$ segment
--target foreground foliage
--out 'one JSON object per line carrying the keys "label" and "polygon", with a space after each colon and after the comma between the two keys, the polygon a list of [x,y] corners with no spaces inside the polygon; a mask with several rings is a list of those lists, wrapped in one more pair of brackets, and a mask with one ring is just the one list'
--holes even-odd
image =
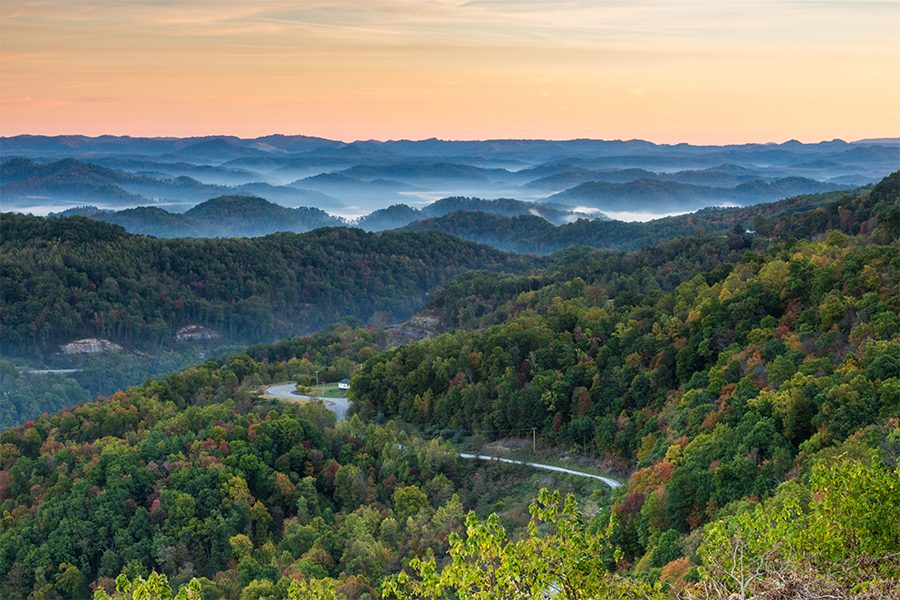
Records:
{"label": "foreground foliage", "polygon": [[[734,514],[706,526],[699,551],[701,584],[688,591],[699,597],[725,597],[736,593],[740,598],[776,595],[804,598],[833,597],[896,597],[900,590],[900,465],[887,466],[876,453],[847,444],[843,453],[828,452],[814,462],[807,486],[797,481],[784,482],[770,500],[760,504],[744,503]],[[895,453],[898,449],[900,429],[891,433]]]}
{"label": "foreground foliage", "polygon": [[647,598],[661,596],[647,586],[618,577],[609,571],[617,556],[617,550],[609,541],[608,533],[588,531],[584,515],[579,512],[574,497],[568,496],[562,502],[558,492],[552,493],[544,488],[530,508],[531,520],[522,539],[513,542],[494,514],[481,523],[472,512],[467,517],[464,537],[455,533],[450,536],[449,562],[440,569],[433,558],[411,560],[412,574],[404,572],[386,582],[382,594],[384,598],[396,598],[400,600],[457,598],[461,600],[539,598],[550,596],[570,600],[590,598]]}
{"label": "foreground foliage", "polygon": [[131,580],[124,574],[116,578],[116,591],[111,594],[102,589],[98,590],[93,596],[94,600],[202,600],[202,584],[195,578],[175,591],[170,587],[167,576],[153,572],[146,579],[139,576]]}

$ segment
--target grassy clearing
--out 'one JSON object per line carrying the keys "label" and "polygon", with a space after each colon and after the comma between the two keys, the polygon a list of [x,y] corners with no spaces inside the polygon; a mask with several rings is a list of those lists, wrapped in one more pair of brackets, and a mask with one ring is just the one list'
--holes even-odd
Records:
{"label": "grassy clearing", "polygon": [[319,398],[339,398],[347,396],[344,392],[338,389],[338,385],[337,381],[332,383],[325,383],[318,386],[308,386],[310,387],[301,386],[298,393]]}
{"label": "grassy clearing", "polygon": [[335,383],[329,383],[323,384],[318,387],[312,387],[313,392],[311,395],[318,397],[328,398],[343,397],[346,395],[343,391],[338,389],[338,383],[334,382]]}

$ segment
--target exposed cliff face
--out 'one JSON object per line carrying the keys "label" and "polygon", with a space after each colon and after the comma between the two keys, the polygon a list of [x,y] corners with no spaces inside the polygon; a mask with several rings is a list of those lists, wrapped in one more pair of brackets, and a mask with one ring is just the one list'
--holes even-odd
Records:
{"label": "exposed cliff face", "polygon": [[209,328],[195,324],[191,324],[178,329],[175,335],[175,340],[179,342],[201,341],[217,339],[221,336],[217,332]]}
{"label": "exposed cliff face", "polygon": [[60,346],[61,353],[69,355],[80,354],[99,354],[124,351],[123,347],[106,339],[98,338],[86,338],[84,339],[76,340]]}
{"label": "exposed cliff face", "polygon": [[434,337],[443,331],[443,322],[440,313],[436,311],[424,310],[412,316],[407,322],[388,328],[389,346],[394,347],[406,343],[417,341],[423,339]]}

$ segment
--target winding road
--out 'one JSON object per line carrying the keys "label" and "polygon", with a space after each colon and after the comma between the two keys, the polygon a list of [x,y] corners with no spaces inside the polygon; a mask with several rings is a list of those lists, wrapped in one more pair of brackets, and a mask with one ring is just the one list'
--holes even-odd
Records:
{"label": "winding road", "polygon": [[315,402],[319,401],[323,403],[325,407],[336,415],[337,420],[341,420],[345,418],[350,406],[348,398],[322,398],[298,394],[296,391],[296,383],[286,383],[271,386],[266,389],[266,394],[273,397],[284,400],[294,402]]}
{"label": "winding road", "polygon": [[[350,406],[348,398],[323,398],[297,394],[295,383],[285,383],[267,387],[266,395],[291,402],[322,402],[326,408],[336,415],[337,420],[345,419]],[[464,453],[460,452],[456,455],[463,459],[486,460],[519,465],[599,480],[613,489],[620,487],[622,483],[614,479],[590,473],[546,464],[529,462],[487,455]]]}
{"label": "winding road", "polygon": [[456,453],[460,458],[469,459],[494,461],[520,465],[578,476],[595,479],[601,481],[613,489],[620,487],[622,483],[616,480],[606,477],[585,472],[546,464],[529,462],[492,456],[486,455],[463,453]]}

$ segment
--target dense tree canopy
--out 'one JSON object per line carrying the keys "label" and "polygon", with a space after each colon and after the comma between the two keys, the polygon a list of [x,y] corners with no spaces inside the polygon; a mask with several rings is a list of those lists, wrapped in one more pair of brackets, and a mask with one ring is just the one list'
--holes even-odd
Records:
{"label": "dense tree canopy", "polygon": [[[661,597],[892,597],[900,593],[900,495],[900,248],[890,218],[898,202],[894,177],[860,198],[785,216],[770,226],[797,234],[763,238],[736,231],[721,237],[692,237],[630,254],[574,250],[537,260],[526,274],[467,273],[431,300],[452,332],[385,351],[387,334],[377,328],[336,327],[316,336],[259,346],[0,432],[0,596],[36,598],[120,598],[137,593],[162,598],[397,599]],[[519,469],[459,460],[449,443],[422,435],[475,432],[491,438],[533,430],[543,444],[601,458],[630,472],[626,487],[583,510],[560,491],[541,491],[527,514],[515,504],[532,491]],[[171,262],[154,263],[155,283],[175,289],[173,271],[192,274],[204,255],[169,256],[164,243],[78,220],[68,226],[22,217],[9,244],[29,249],[28,236],[45,240],[21,255],[40,262],[33,284],[95,302],[100,289],[79,290],[80,277],[97,280],[83,259],[115,252],[146,252]],[[327,230],[317,237],[344,245],[347,278],[372,268],[353,258],[376,252],[376,264],[399,265],[399,289],[425,289],[415,270],[449,250],[446,264],[516,265],[509,258],[444,238],[379,237]],[[308,384],[317,370],[331,380],[352,376],[353,417],[340,423],[318,406],[276,403],[259,396],[266,384],[290,380]],[[266,272],[262,257],[312,242],[303,236],[275,236],[255,242],[228,240],[197,246],[226,271],[239,263]],[[7,414],[83,400],[79,392],[48,375],[45,392],[7,409]],[[240,263],[229,244],[244,244],[261,262]],[[22,386],[21,374],[1,363],[3,381]],[[407,254],[380,255],[383,244],[398,244]],[[434,258],[404,270],[417,252]],[[448,275],[435,266],[435,282]],[[262,285],[264,276],[241,285]]]}
{"label": "dense tree canopy", "polygon": [[430,290],[467,269],[513,267],[522,261],[493,250],[438,234],[385,233],[371,234],[348,228],[321,229],[307,234],[279,234],[253,239],[186,239],[164,240],[127,234],[118,227],[79,218],[50,220],[5,212],[0,220],[0,287],[4,296],[0,310],[7,353],[17,349],[41,353],[80,337],[104,337],[128,346],[151,348],[173,344],[175,331],[184,324],[206,325],[232,341],[260,341],[307,333],[349,316],[367,320],[379,314],[386,320],[402,319],[424,304]]}
{"label": "dense tree canopy", "polygon": [[[251,387],[278,375],[268,367],[245,356],[192,369],[143,386],[0,434],[0,515],[0,587],[3,596],[85,598],[92,583],[109,589],[120,572],[129,577],[146,577],[152,568],[167,575],[175,586],[199,576],[211,597],[248,597],[249,588],[284,597],[293,580],[353,575],[348,585],[373,596],[381,578],[427,550],[444,552],[448,534],[462,525],[466,507],[482,502],[466,484],[479,465],[459,461],[443,445],[416,440],[393,425],[366,425],[357,419],[335,425],[331,414],[315,406],[296,407],[252,401]],[[293,370],[297,365],[282,364],[277,369]]]}
{"label": "dense tree canopy", "polygon": [[[693,277],[668,292],[657,290],[612,297],[583,281],[556,283],[515,294],[492,309],[504,313],[501,323],[476,331],[459,331],[375,355],[355,374],[352,387],[357,412],[367,418],[399,417],[435,431],[445,428],[499,435],[536,427],[546,441],[635,464],[626,494],[616,503],[617,536],[626,557],[639,572],[652,572],[684,554],[681,538],[716,516],[721,508],[747,497],[765,498],[809,456],[874,426],[900,418],[900,294],[900,251],[895,244],[881,245],[835,232],[817,241],[773,245],[765,255],[749,254],[735,266]],[[498,288],[515,290],[515,281],[500,281]]]}

